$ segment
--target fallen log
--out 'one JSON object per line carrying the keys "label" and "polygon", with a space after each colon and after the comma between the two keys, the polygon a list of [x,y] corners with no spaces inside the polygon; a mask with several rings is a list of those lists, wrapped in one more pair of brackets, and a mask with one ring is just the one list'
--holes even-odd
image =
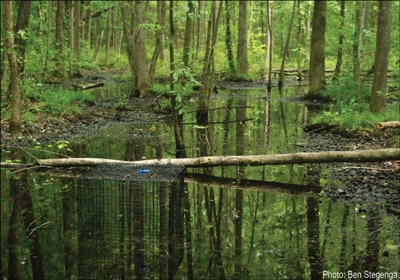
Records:
{"label": "fallen log", "polygon": [[[347,151],[308,152],[285,154],[261,155],[233,156],[210,156],[195,158],[187,158],[157,159],[138,161],[128,161],[97,158],[72,158],[50,159],[40,159],[36,161],[35,165],[43,166],[62,167],[96,166],[103,163],[108,163],[125,164],[133,166],[150,165],[181,165],[194,168],[204,167],[227,166],[249,166],[272,165],[315,163],[346,162],[372,162],[381,161],[400,160],[400,148],[394,148],[392,149],[369,150]],[[0,167],[5,167],[2,162]]]}
{"label": "fallen log", "polygon": [[382,122],[378,123],[378,129],[396,128],[400,128],[400,121],[388,121],[386,122]]}
{"label": "fallen log", "polygon": [[82,84],[72,83],[73,86],[83,90],[99,87],[101,87],[105,85],[105,84],[101,82],[96,82],[98,83],[92,83]]}

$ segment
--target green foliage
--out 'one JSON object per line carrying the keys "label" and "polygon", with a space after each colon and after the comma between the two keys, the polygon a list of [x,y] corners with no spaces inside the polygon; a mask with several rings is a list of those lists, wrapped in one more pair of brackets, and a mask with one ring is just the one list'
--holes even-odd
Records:
{"label": "green foliage", "polygon": [[357,100],[356,93],[356,85],[353,78],[341,78],[332,82],[332,84],[328,85],[322,95],[327,98],[334,101],[334,104],[329,111],[322,112],[313,119],[313,123],[318,124],[322,124],[337,125],[342,130],[354,131],[360,129],[360,128],[368,130],[374,128],[377,123],[392,120],[399,120],[399,105],[398,103],[388,106],[382,114],[376,114],[369,111],[369,102],[370,90],[369,86],[362,84],[360,90],[360,100]]}
{"label": "green foliage", "polygon": [[343,108],[342,113],[338,113],[337,111],[333,110],[321,113],[313,119],[313,123],[319,124],[323,124],[336,125],[342,130],[355,131],[361,128],[366,130],[370,130],[374,128],[377,123],[387,121],[395,120],[399,120],[399,104],[394,104],[387,107],[385,111],[381,114],[376,114],[369,111],[369,105],[365,102],[360,104],[352,103]]}
{"label": "green foliage", "polygon": [[366,102],[369,100],[370,90],[368,86],[364,84],[361,84],[360,89],[360,103],[357,99],[356,92],[356,83],[353,77],[345,77],[334,80],[330,85],[328,85],[321,95],[326,98],[335,102],[334,111],[340,114],[342,113],[344,108],[347,107],[357,109],[358,106],[361,105],[360,110],[362,107],[362,102]]}
{"label": "green foliage", "polygon": [[36,112],[42,112],[49,113],[55,116],[64,115],[65,113],[69,113],[80,114],[82,105],[84,101],[88,101],[94,98],[89,94],[84,92],[71,90],[72,89],[58,88],[41,88],[40,86],[36,86],[27,91],[26,94],[28,98],[38,101],[40,103],[32,107]]}
{"label": "green foliage", "polygon": [[198,87],[201,86],[201,83],[195,79],[195,78],[189,67],[185,67],[181,61],[175,64],[177,66],[175,70],[171,72],[173,78],[172,82],[174,85],[174,90],[170,90],[170,93],[174,95],[176,99],[176,108],[173,108],[177,110],[179,114],[184,114],[187,110],[187,106],[185,106],[185,100],[190,97],[193,92],[193,87],[196,86]]}

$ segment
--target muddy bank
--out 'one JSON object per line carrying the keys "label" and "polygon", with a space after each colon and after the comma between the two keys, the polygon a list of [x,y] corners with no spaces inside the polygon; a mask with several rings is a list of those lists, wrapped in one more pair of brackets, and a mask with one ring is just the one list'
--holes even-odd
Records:
{"label": "muddy bank", "polygon": [[144,125],[166,120],[169,118],[168,112],[161,110],[160,101],[150,98],[145,98],[141,99],[135,98],[128,98],[124,99],[117,98],[113,99],[100,99],[85,103],[83,107],[81,115],[65,115],[61,117],[55,117],[47,115],[38,116],[37,121],[23,124],[21,133],[15,134],[8,133],[9,124],[7,120],[1,120],[1,147],[2,149],[8,146],[14,146],[15,144],[28,146],[43,142],[48,142],[62,140],[67,140],[74,136],[85,133],[90,130],[95,131],[100,127],[106,126],[113,123],[130,123],[134,126]]}
{"label": "muddy bank", "polygon": [[[333,163],[329,164],[329,172],[320,174],[325,182],[329,182],[324,186],[322,194],[334,200],[344,200],[358,203],[361,208],[366,208],[368,205],[377,203],[389,207],[400,208],[400,161],[389,161],[385,162],[365,163]],[[394,136],[399,132],[394,129],[377,134],[360,136],[352,138],[347,138],[337,134],[333,134],[327,131],[315,133],[307,133],[306,137],[308,141],[304,151],[342,150],[343,151],[388,148],[393,146]],[[321,169],[321,166],[315,166],[314,169]]]}

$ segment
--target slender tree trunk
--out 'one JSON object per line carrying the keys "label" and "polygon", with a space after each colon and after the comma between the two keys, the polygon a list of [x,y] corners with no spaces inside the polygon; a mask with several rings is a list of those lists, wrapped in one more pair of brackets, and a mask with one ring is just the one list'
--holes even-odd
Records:
{"label": "slender tree trunk", "polygon": [[385,108],[386,104],[386,100],[385,95],[387,83],[388,58],[389,54],[390,44],[391,19],[392,13],[392,1],[379,1],[378,23],[376,39],[375,57],[373,79],[370,104],[370,111],[375,112],[380,112]]}
{"label": "slender tree trunk", "polygon": [[297,78],[295,78],[299,81],[303,80],[302,69],[302,63],[303,55],[301,50],[301,46],[303,42],[302,37],[301,17],[302,17],[300,4],[300,0],[297,1],[298,9],[297,15],[298,19],[297,38]]}
{"label": "slender tree trunk", "polygon": [[135,73],[135,64],[136,64],[134,52],[135,52],[135,47],[132,34],[131,34],[129,30],[130,24],[128,24],[128,15],[127,15],[125,3],[122,3],[120,6],[122,18],[123,28],[123,32],[125,40],[126,52],[127,52],[128,60],[131,72],[133,74],[134,78],[134,82],[136,82]]}
{"label": "slender tree trunk", "polygon": [[324,88],[325,84],[325,38],[326,16],[326,1],[314,1],[314,9],[312,21],[311,47],[310,52],[310,57],[309,80],[310,84],[308,94],[307,92],[307,97],[311,98],[312,96],[316,94]]}
{"label": "slender tree trunk", "polygon": [[12,1],[3,1],[4,11],[4,29],[7,36],[5,37],[4,41],[7,54],[9,60],[10,74],[11,103],[11,114],[10,125],[9,129],[11,133],[16,133],[20,131],[21,127],[21,112],[22,102],[21,83],[21,79],[20,72],[18,68],[17,56],[14,49],[14,39],[13,18]]}
{"label": "slender tree trunk", "polygon": [[66,63],[64,55],[64,25],[65,5],[65,1],[57,1],[56,23],[55,40],[55,47],[57,51],[56,62],[56,76],[62,81],[66,80],[67,76],[67,74],[65,64]]}
{"label": "slender tree trunk", "polygon": [[234,58],[232,48],[231,28],[230,15],[229,0],[225,0],[226,14],[226,36],[225,40],[227,51],[228,60],[229,64],[230,71],[233,75],[234,74],[236,70],[235,69]]}
{"label": "slender tree trunk", "polygon": [[272,15],[271,4],[269,0],[267,0],[267,48],[266,63],[266,67],[268,70],[267,79],[268,89],[270,92],[272,85],[272,70],[273,50],[273,36],[272,19]]}
{"label": "slender tree trunk", "polygon": [[163,39],[165,32],[166,10],[166,2],[164,1],[157,1],[157,6],[158,22],[160,26],[160,29],[156,31],[156,35],[155,48],[152,57],[149,69],[149,74],[151,82],[152,83],[154,79],[155,69],[156,71],[157,60],[159,56],[163,49]]}
{"label": "slender tree trunk", "polygon": [[240,76],[244,76],[248,74],[248,70],[249,66],[248,62],[247,35],[248,31],[247,16],[247,1],[245,0],[240,0],[239,3],[239,14],[238,37],[238,46],[237,53],[238,69],[238,73]]}
{"label": "slender tree trunk", "polygon": [[340,33],[338,41],[337,60],[335,68],[334,76],[335,78],[339,77],[341,70],[342,61],[343,57],[343,48],[344,34],[343,34],[345,15],[345,0],[340,0]]}
{"label": "slender tree trunk", "polygon": [[23,78],[25,60],[26,46],[26,40],[27,36],[22,36],[21,33],[26,34],[28,30],[30,14],[31,10],[31,1],[18,1],[18,6],[19,4],[17,19],[15,32],[20,35],[15,37],[15,44],[18,66],[21,75]]}
{"label": "slender tree trunk", "polygon": [[135,73],[137,82],[136,87],[134,91],[134,96],[145,97],[148,93],[151,86],[151,83],[149,75],[149,70],[148,63],[146,55],[146,34],[145,29],[141,26],[144,22],[144,19],[142,6],[143,2],[141,1],[135,1],[133,15],[134,13],[134,25],[133,23],[134,33],[133,39],[135,46],[135,50],[134,52],[136,65],[135,66]]}
{"label": "slender tree trunk", "polygon": [[188,67],[189,65],[190,49],[190,45],[192,34],[192,28],[193,22],[192,15],[194,11],[194,7],[192,1],[188,1],[188,11],[186,15],[185,31],[184,36],[183,56],[183,60],[184,66]]}
{"label": "slender tree trunk", "polygon": [[74,36],[73,45],[74,56],[76,63],[75,71],[79,72],[80,56],[80,42],[81,44],[80,37],[80,25],[81,21],[80,16],[80,1],[73,1],[74,8],[73,25],[73,32]]}
{"label": "slender tree trunk", "polygon": [[362,38],[363,28],[365,13],[365,8],[364,1],[362,1],[358,0],[356,4],[357,5],[356,20],[356,28],[354,36],[354,40],[353,42],[354,46],[353,50],[354,50],[353,58],[354,72],[354,77],[356,81],[356,96],[357,100],[360,100],[361,75],[360,71],[362,43]]}
{"label": "slender tree trunk", "polygon": [[203,37],[205,21],[205,11],[204,13],[205,8],[204,5],[208,3],[203,0],[200,0],[198,1],[199,5],[198,13],[200,17],[199,21],[198,19],[197,38],[196,53],[195,58],[197,59],[199,51],[203,42]]}
{"label": "slender tree trunk", "polygon": [[105,27],[106,29],[106,35],[105,33],[106,41],[106,56],[108,59],[111,42],[112,32],[112,10],[109,10],[107,13],[107,23]]}
{"label": "slender tree trunk", "polygon": [[278,87],[282,87],[283,86],[284,78],[284,72],[285,60],[287,56],[289,49],[290,38],[296,9],[296,1],[293,1],[293,4],[292,13],[289,25],[288,32],[284,49],[280,71],[278,85]]}
{"label": "slender tree trunk", "polygon": [[[176,158],[186,158],[186,153],[183,136],[183,130],[179,124],[179,118],[178,113],[176,109],[177,103],[175,94],[171,94],[171,99],[172,115],[173,123],[175,140],[176,148]],[[169,18],[170,22],[170,34],[171,38],[170,43],[170,76],[171,80],[170,87],[171,91],[173,91],[175,87],[173,80],[173,74],[175,71],[175,58],[174,43],[176,39],[174,19],[174,1],[170,0],[170,5],[169,9],[170,14]]]}
{"label": "slender tree trunk", "polygon": [[202,72],[202,85],[199,91],[199,96],[197,118],[198,123],[203,124],[207,123],[208,117],[208,93],[211,87],[210,83],[211,61],[211,40],[214,21],[216,10],[216,6],[215,2],[212,2],[211,14],[210,14],[207,26],[207,30],[206,47],[204,60]]}
{"label": "slender tree trunk", "polygon": [[88,50],[90,50],[91,44],[91,0],[86,0],[85,3],[86,14],[85,17],[85,37],[87,45]]}

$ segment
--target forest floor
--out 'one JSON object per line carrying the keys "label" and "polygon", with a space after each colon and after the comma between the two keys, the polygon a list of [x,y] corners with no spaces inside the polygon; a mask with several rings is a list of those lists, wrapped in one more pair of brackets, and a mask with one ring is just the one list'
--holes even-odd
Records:
{"label": "forest floor", "polygon": [[[43,116],[34,123],[24,125],[21,133],[14,135],[8,133],[8,121],[1,120],[1,149],[16,145],[28,147],[43,143],[70,139],[77,136],[117,122],[128,122],[132,124],[149,124],[170,120],[170,114],[162,110],[159,102],[167,101],[154,98],[140,98],[117,99],[100,99],[86,103],[81,115],[65,115],[61,117]],[[384,204],[388,207],[393,207],[394,211],[400,208],[400,161],[391,162],[363,163],[330,163],[329,173],[320,175],[330,184],[323,188],[323,195],[335,199],[355,201],[365,208],[374,203]],[[398,129],[389,129],[382,131],[359,134],[354,138],[342,136],[329,131],[311,132],[305,133],[307,142],[302,146],[304,151],[352,150],[389,148],[392,144],[394,135],[398,133]],[[249,84],[225,83],[225,87],[249,87]],[[322,165],[313,166],[318,170]],[[254,87],[261,86],[255,83]]]}

